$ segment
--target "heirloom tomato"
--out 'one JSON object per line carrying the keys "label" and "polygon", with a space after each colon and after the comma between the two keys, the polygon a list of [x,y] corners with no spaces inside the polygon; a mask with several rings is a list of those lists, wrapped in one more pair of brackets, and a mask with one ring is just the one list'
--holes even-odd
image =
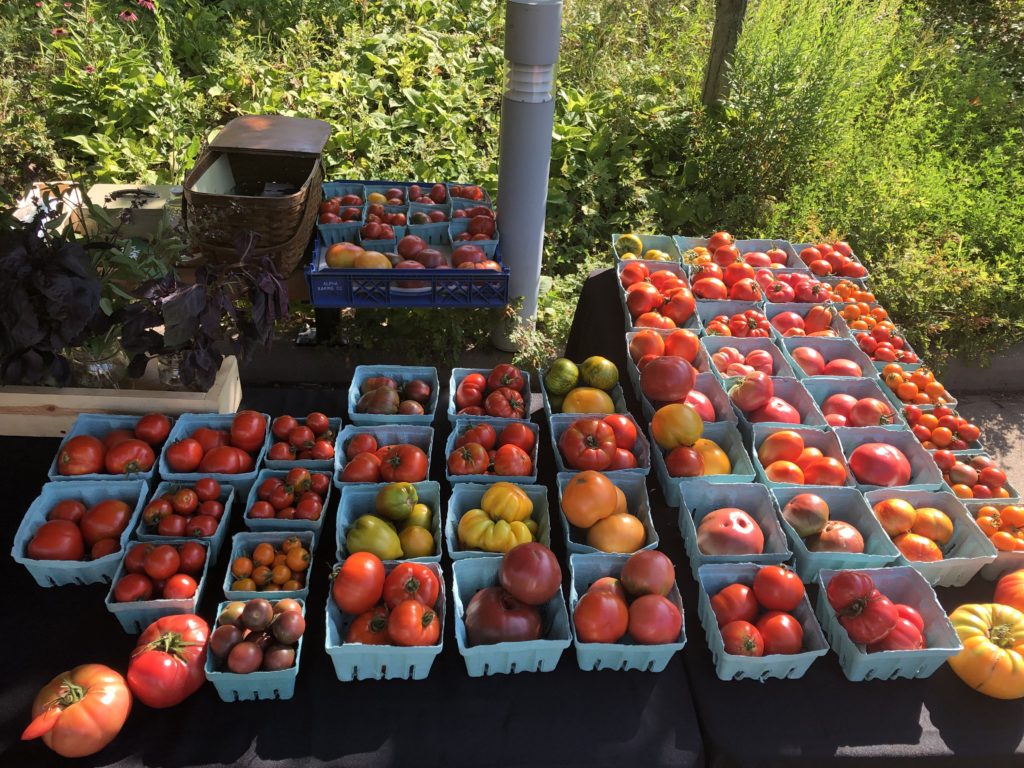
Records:
{"label": "heirloom tomato", "polygon": [[536,440],[534,433],[530,427],[524,423],[508,424],[502,431],[498,442],[503,445],[508,444],[515,445],[527,453],[531,452]]}
{"label": "heirloom tomato", "polygon": [[629,606],[628,632],[639,644],[663,644],[677,642],[682,624],[682,616],[678,607],[663,595],[647,594],[636,598]]}
{"label": "heirloom tomato", "polygon": [[997,603],[1010,606],[1024,613],[1024,568],[1002,576],[997,583],[993,599]]}
{"label": "heirloom tomato", "polygon": [[455,397],[455,401],[457,409],[473,406],[479,406],[483,404],[484,398],[484,392],[487,385],[487,380],[482,374],[476,373],[469,373],[457,386]]}
{"label": "heirloom tomato", "polygon": [[692,389],[695,382],[695,372],[693,366],[682,357],[664,356],[653,360],[640,372],[640,387],[643,394],[653,402],[675,403],[683,400]]}
{"label": "heirloom tomato", "polygon": [[875,643],[882,639],[895,627],[899,616],[896,606],[876,589],[869,575],[852,571],[840,571],[833,576],[827,587],[826,592],[829,603],[838,615],[840,623],[846,630],[853,642],[863,644]]}
{"label": "heirloom tomato", "polygon": [[150,707],[164,708],[176,705],[198,690],[206,681],[204,669],[207,653],[209,627],[203,619],[193,614],[180,614],[159,618],[148,626],[139,637],[130,659],[126,677],[128,685],[135,697]]}
{"label": "heirloom tomato", "polygon": [[506,387],[501,387],[488,394],[484,402],[485,410],[489,415],[500,418],[526,418],[526,406],[522,394],[516,390]]}
{"label": "heirloom tomato", "polygon": [[347,557],[334,573],[332,585],[332,598],[339,609],[346,614],[362,614],[369,610],[381,600],[385,582],[385,570],[381,559],[370,552],[356,552]]}
{"label": "heirloom tomato", "polygon": [[345,643],[360,643],[370,645],[390,645],[390,639],[387,631],[388,625],[388,609],[384,606],[377,606],[358,615],[350,625],[345,638]]}
{"label": "heirloom tomato", "polygon": [[454,475],[471,475],[486,474],[490,461],[487,449],[482,444],[470,442],[458,447],[449,455],[447,463],[449,474]]}
{"label": "heirloom tomato", "polygon": [[949,618],[963,645],[963,650],[948,661],[951,668],[965,683],[983,694],[1000,699],[1015,699],[1024,697],[1024,614],[1012,607],[998,604],[967,604],[955,609]]}
{"label": "heirloom tomato", "polygon": [[588,418],[574,421],[559,438],[558,447],[567,465],[574,469],[601,470],[607,468],[615,454],[616,444],[616,434],[612,427],[604,421],[594,418]]}
{"label": "heirloom tomato", "polygon": [[632,555],[623,566],[620,576],[621,582],[630,595],[637,596],[648,594],[667,596],[675,582],[675,567],[667,556],[657,550],[644,550]]}
{"label": "heirloom tomato", "polygon": [[658,445],[666,451],[681,446],[693,446],[703,433],[704,423],[694,407],[684,403],[673,403],[659,408],[654,414],[651,424],[651,433]]}
{"label": "heirloom tomato", "polygon": [[417,446],[409,444],[402,444],[393,446],[388,446],[388,450],[381,461],[380,472],[383,482],[395,482],[399,481],[414,482],[419,482],[426,479],[428,470],[426,453]]}
{"label": "heirloom tomato", "polygon": [[517,391],[522,391],[524,384],[524,378],[520,369],[510,364],[503,363],[494,367],[487,379],[487,389],[494,390],[504,387],[510,388]]}
{"label": "heirloom tomato", "polygon": [[615,643],[625,635],[629,626],[629,611],[626,602],[609,590],[587,591],[578,601],[573,612],[573,620],[578,640],[584,643]]}
{"label": "heirloom tomato", "polygon": [[71,521],[58,519],[47,522],[40,526],[28,543],[26,549],[27,558],[40,560],[82,560],[85,553],[85,546],[81,532],[78,526]]}
{"label": "heirloom tomato", "polygon": [[127,526],[132,514],[132,509],[126,502],[116,499],[108,499],[98,503],[88,510],[80,522],[80,527],[85,544],[91,547],[96,541],[106,538],[118,538]]}
{"label": "heirloom tomato", "polygon": [[455,445],[460,447],[468,443],[476,443],[482,446],[489,451],[495,448],[497,441],[497,434],[493,426],[487,423],[480,423],[467,430],[457,438]]}
{"label": "heirloom tomato", "polygon": [[926,647],[921,630],[911,621],[903,618],[898,618],[896,625],[883,639],[867,645],[867,652],[916,650]]}
{"label": "heirloom tomato", "polygon": [[514,444],[506,444],[497,449],[493,457],[494,472],[498,475],[505,476],[530,476],[533,471],[533,463],[530,455]]}
{"label": "heirloom tomato", "polygon": [[397,605],[391,610],[388,620],[388,635],[394,643],[401,646],[425,646],[434,645],[439,641],[441,620],[439,616],[430,608],[415,600],[405,600]]}
{"label": "heirloom tomato", "polygon": [[518,600],[528,605],[541,605],[549,601],[560,589],[562,574],[558,560],[549,548],[538,542],[529,542],[514,547],[503,556],[499,570],[499,580],[503,588]]}
{"label": "heirloom tomato", "polygon": [[737,583],[728,586],[719,591],[710,601],[712,609],[715,614],[719,628],[736,621],[753,622],[759,613],[760,607],[752,589],[746,585]]}
{"label": "heirloom tomato", "polygon": [[618,500],[616,487],[608,477],[597,471],[585,470],[572,476],[563,489],[561,502],[562,510],[570,524],[585,529],[616,511]]}
{"label": "heirloom tomato", "polygon": [[764,655],[765,647],[764,641],[758,629],[752,624],[746,621],[734,621],[721,628],[725,652],[729,654],[736,655],[759,657]]}
{"label": "heirloom tomato", "polygon": [[439,581],[433,570],[427,566],[419,563],[400,563],[386,576],[383,587],[383,598],[387,608],[392,609],[405,600],[416,600],[428,607],[432,607],[437,601],[440,588]]}

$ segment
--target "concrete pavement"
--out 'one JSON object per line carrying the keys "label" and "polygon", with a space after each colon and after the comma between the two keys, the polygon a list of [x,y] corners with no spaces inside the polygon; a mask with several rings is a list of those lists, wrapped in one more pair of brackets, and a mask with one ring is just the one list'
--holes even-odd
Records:
{"label": "concrete pavement", "polygon": [[1015,488],[1024,493],[1024,394],[987,393],[963,395],[958,396],[957,412],[974,423],[982,430],[981,441],[984,448],[999,464],[1006,473],[1010,482]]}

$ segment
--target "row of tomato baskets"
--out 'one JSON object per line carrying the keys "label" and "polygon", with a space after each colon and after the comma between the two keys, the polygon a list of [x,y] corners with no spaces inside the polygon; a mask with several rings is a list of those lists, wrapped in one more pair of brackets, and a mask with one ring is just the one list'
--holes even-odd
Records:
{"label": "row of tomato baskets", "polygon": [[[957,402],[915,354],[869,288],[863,267],[846,244],[790,244],[785,241],[735,241],[725,232],[706,239],[653,236],[614,236],[613,249],[625,323],[628,372],[649,429],[651,461],[668,502],[680,505],[680,525],[694,574],[701,582],[701,617],[720,677],[800,676],[797,660],[748,650],[759,644],[709,612],[717,593],[733,583],[749,586],[759,569],[791,560],[800,580],[819,583],[819,608],[827,601],[829,580],[837,573],[861,570],[900,595],[900,606],[928,614],[918,632],[896,631],[891,642],[875,639],[875,647],[847,627],[841,606],[818,616],[850,679],[927,676],[947,658],[957,658],[961,644],[931,587],[963,585],[980,572],[990,580],[1024,567],[1024,512],[1017,492],[982,446],[979,428],[955,412]],[[724,510],[741,513],[723,526],[763,537],[734,551],[700,531],[707,517]],[[798,654],[822,649],[801,610],[805,643]],[[711,577],[708,567],[731,568]]]}

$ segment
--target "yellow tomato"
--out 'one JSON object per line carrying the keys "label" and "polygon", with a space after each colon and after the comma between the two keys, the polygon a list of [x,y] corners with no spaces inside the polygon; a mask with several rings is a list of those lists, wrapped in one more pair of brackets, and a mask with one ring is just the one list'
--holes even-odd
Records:
{"label": "yellow tomato", "polygon": [[651,428],[654,439],[661,448],[669,450],[682,446],[692,446],[701,436],[703,432],[703,422],[696,410],[688,404],[673,403],[659,408],[652,419]]}
{"label": "yellow tomato", "polygon": [[578,413],[611,414],[615,413],[615,406],[610,396],[602,390],[591,387],[577,387],[566,394],[561,407],[561,413]]}
{"label": "yellow tomato", "polygon": [[966,604],[956,609],[949,618],[963,645],[963,651],[949,659],[949,665],[964,682],[981,693],[999,699],[1015,699],[1024,697],[1024,614],[1012,607],[995,604]]}
{"label": "yellow tomato", "polygon": [[704,475],[717,475],[730,474],[732,470],[731,462],[727,454],[718,444],[711,440],[700,438],[694,443],[693,447],[702,457],[704,464]]}

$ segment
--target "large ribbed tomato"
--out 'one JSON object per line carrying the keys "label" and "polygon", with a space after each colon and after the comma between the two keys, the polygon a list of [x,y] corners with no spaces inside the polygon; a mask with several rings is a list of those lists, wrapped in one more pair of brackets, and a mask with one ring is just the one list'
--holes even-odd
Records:
{"label": "large ribbed tomato", "polygon": [[590,470],[602,470],[607,468],[614,457],[617,444],[614,430],[610,425],[597,418],[586,418],[574,421],[558,440],[558,446],[565,463],[573,469]]}
{"label": "large ribbed tomato", "polygon": [[975,690],[992,697],[1002,699],[1024,698],[1024,613],[1008,606],[996,604],[966,604],[956,609],[949,618],[964,647],[960,653],[949,659],[950,666],[957,675]]}
{"label": "large ribbed tomato", "polygon": [[206,659],[209,628],[206,622],[198,616],[190,614],[180,614],[159,618],[148,626],[139,637],[128,666],[127,681],[131,690],[140,701],[154,708],[164,708],[176,705],[196,691],[206,682],[204,667]]}

